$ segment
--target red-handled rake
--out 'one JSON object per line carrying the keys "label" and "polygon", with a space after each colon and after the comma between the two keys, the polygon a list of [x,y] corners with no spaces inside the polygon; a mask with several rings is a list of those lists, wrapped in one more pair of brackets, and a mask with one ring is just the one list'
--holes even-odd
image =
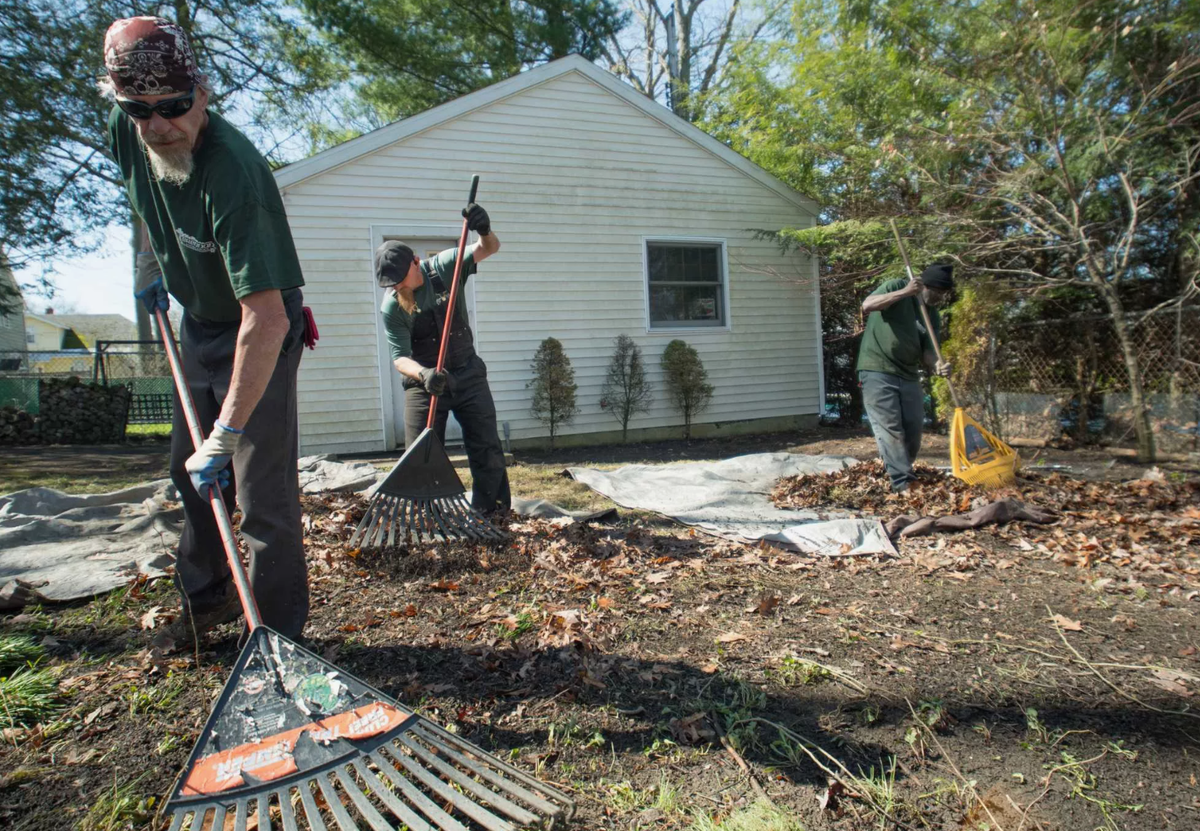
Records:
{"label": "red-handled rake", "polygon": [[[551,828],[573,815],[574,803],[567,796],[445,730],[264,625],[240,559],[230,517],[216,488],[208,494],[251,634],[165,806],[172,831],[248,831],[311,831],[406,828],[415,831],[510,831],[531,827]],[[163,310],[155,310],[179,398],[195,447],[203,441],[197,415],[185,382],[174,334]]]}
{"label": "red-handled rake", "polygon": [[[378,487],[349,542],[350,547],[370,548],[391,547],[414,536],[419,543],[426,537],[432,539],[464,539],[503,543],[508,536],[472,508],[465,498],[465,489],[434,428],[439,397],[432,395],[425,428]],[[454,272],[445,314],[436,367],[439,372],[443,370],[449,342],[452,321],[460,285],[460,277],[468,234],[467,220],[464,218],[458,246]],[[472,179],[468,204],[474,203],[480,178],[476,174]]]}

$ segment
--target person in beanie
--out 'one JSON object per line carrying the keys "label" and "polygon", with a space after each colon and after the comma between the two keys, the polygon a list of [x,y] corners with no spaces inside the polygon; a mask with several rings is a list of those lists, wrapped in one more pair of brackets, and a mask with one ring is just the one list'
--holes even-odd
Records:
{"label": "person in beanie", "polygon": [[[410,447],[425,427],[432,395],[439,397],[434,429],[444,443],[447,419],[451,411],[460,425],[472,478],[472,507],[485,515],[510,509],[511,495],[502,446],[498,435],[495,406],[487,379],[487,367],[475,352],[461,285],[451,324],[450,338],[443,371],[437,372],[436,365],[458,248],[449,248],[424,261],[405,243],[388,239],[375,251],[375,275],[378,285],[387,290],[381,309],[394,366],[402,376],[405,393],[405,442]],[[462,286],[482,261],[499,250],[500,242],[491,229],[489,216],[483,207],[473,203],[463,211],[469,230],[478,233],[478,240],[466,248],[460,278]]]}
{"label": "person in beanie", "polygon": [[183,612],[165,634],[179,647],[213,626],[236,619],[242,612],[208,498],[209,489],[220,488],[228,508],[241,507],[240,530],[249,549],[251,584],[265,624],[290,638],[299,638],[310,610],[297,472],[297,375],[304,335],[301,288],[304,282],[281,197],[267,162],[244,135],[208,107],[212,91],[182,28],[161,17],[135,17],[114,21],[103,41],[106,76],[98,83],[101,93],[115,102],[108,119],[109,145],[134,210],[146,229],[137,264],[134,292],[152,314],[168,308],[171,296],[184,308],[180,332],[183,369],[207,439],[195,450],[178,399],[174,404],[170,472],[184,505],[185,522],[177,552],[176,579],[183,598]]}
{"label": "person in beanie", "polygon": [[933,264],[911,281],[900,279],[886,281],[868,296],[861,306],[867,320],[858,356],[857,369],[865,407],[877,445],[894,491],[903,492],[915,478],[912,467],[920,448],[925,414],[923,389],[918,376],[922,366],[936,374],[948,375],[950,367],[948,361],[938,361],[918,306],[918,296],[928,305],[933,326],[941,326],[936,308],[945,303],[954,286],[951,265]]}

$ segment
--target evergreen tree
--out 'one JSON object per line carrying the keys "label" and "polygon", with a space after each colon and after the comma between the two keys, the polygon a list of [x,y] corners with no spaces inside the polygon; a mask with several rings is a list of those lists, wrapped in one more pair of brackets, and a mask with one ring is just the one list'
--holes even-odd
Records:
{"label": "evergreen tree", "polygon": [[530,365],[534,377],[525,385],[533,391],[531,402],[531,412],[540,421],[547,426],[550,432],[550,444],[553,449],[559,429],[572,421],[577,411],[575,373],[560,341],[549,336],[539,346]]}
{"label": "evergreen tree", "polygon": [[635,414],[647,412],[653,400],[652,389],[646,378],[644,365],[640,348],[632,338],[623,334],[615,338],[615,348],[607,370],[600,406],[610,412],[622,426],[622,441],[626,441],[629,422]]}
{"label": "evergreen tree", "polygon": [[666,377],[666,383],[670,398],[674,406],[684,416],[684,439],[691,439],[691,426],[695,417],[709,406],[715,388],[708,383],[706,371],[697,351],[683,340],[675,339],[668,344],[660,361]]}

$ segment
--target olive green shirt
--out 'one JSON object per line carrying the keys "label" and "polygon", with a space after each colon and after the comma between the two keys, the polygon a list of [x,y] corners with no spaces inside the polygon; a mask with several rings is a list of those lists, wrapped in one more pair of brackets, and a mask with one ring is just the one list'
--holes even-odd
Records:
{"label": "olive green shirt", "polygon": [[[414,358],[414,333],[422,342],[434,338],[433,351],[441,334],[440,327],[443,318],[435,314],[435,308],[445,305],[453,278],[458,249],[449,248],[430,258],[421,260],[419,267],[424,278],[423,284],[414,291],[415,310],[411,315],[401,307],[394,292],[388,290],[380,308],[393,361],[400,357]],[[463,336],[462,329],[469,337],[469,324],[463,294],[467,279],[475,270],[473,247],[469,246],[464,256],[459,295],[456,302],[455,317],[447,365],[451,367],[458,365],[453,359],[456,346]],[[423,342],[424,349],[418,349],[422,354],[415,359],[427,366],[433,366],[432,362],[426,363],[429,344]]]}
{"label": "olive green shirt", "polygon": [[[856,371],[874,371],[892,374],[908,380],[918,380],[925,352],[933,350],[932,342],[925,328],[916,297],[909,297],[900,300],[884,310],[873,312],[868,316],[858,355]],[[903,279],[894,279],[885,282],[872,292],[872,296],[887,294],[904,288],[909,282]],[[929,312],[935,330],[940,328],[940,317],[932,307]]]}
{"label": "olive green shirt", "polygon": [[162,269],[165,288],[191,314],[212,322],[235,322],[241,319],[240,299],[255,292],[271,289],[288,290],[305,284],[282,200],[268,163],[244,135],[215,112],[208,112],[208,124],[194,155],[195,171],[181,187],[157,180],[134,125],[121,110],[114,106],[108,120],[110,146],[134,210],[148,227],[152,249]]}

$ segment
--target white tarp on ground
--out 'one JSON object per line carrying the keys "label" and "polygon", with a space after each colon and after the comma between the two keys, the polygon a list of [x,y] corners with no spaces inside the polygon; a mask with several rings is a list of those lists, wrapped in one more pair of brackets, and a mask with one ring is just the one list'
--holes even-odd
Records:
{"label": "white tarp on ground", "polygon": [[171,564],[182,521],[182,510],[169,480],[162,480],[105,494],[77,496],[46,488],[35,488],[0,496],[0,608],[14,608],[38,600],[62,601],[92,596],[125,585],[140,574],[155,577],[165,575],[164,568]]}
{"label": "white tarp on ground", "polygon": [[570,476],[622,506],[661,514],[719,537],[750,543],[763,540],[809,553],[827,555],[897,553],[879,519],[836,518],[836,513],[778,509],[768,497],[776,482],[782,477],[837,471],[858,463],[852,456],[808,456],[781,452],[741,456],[714,462],[692,462],[661,465],[629,465],[610,471],[583,468],[568,468]]}

